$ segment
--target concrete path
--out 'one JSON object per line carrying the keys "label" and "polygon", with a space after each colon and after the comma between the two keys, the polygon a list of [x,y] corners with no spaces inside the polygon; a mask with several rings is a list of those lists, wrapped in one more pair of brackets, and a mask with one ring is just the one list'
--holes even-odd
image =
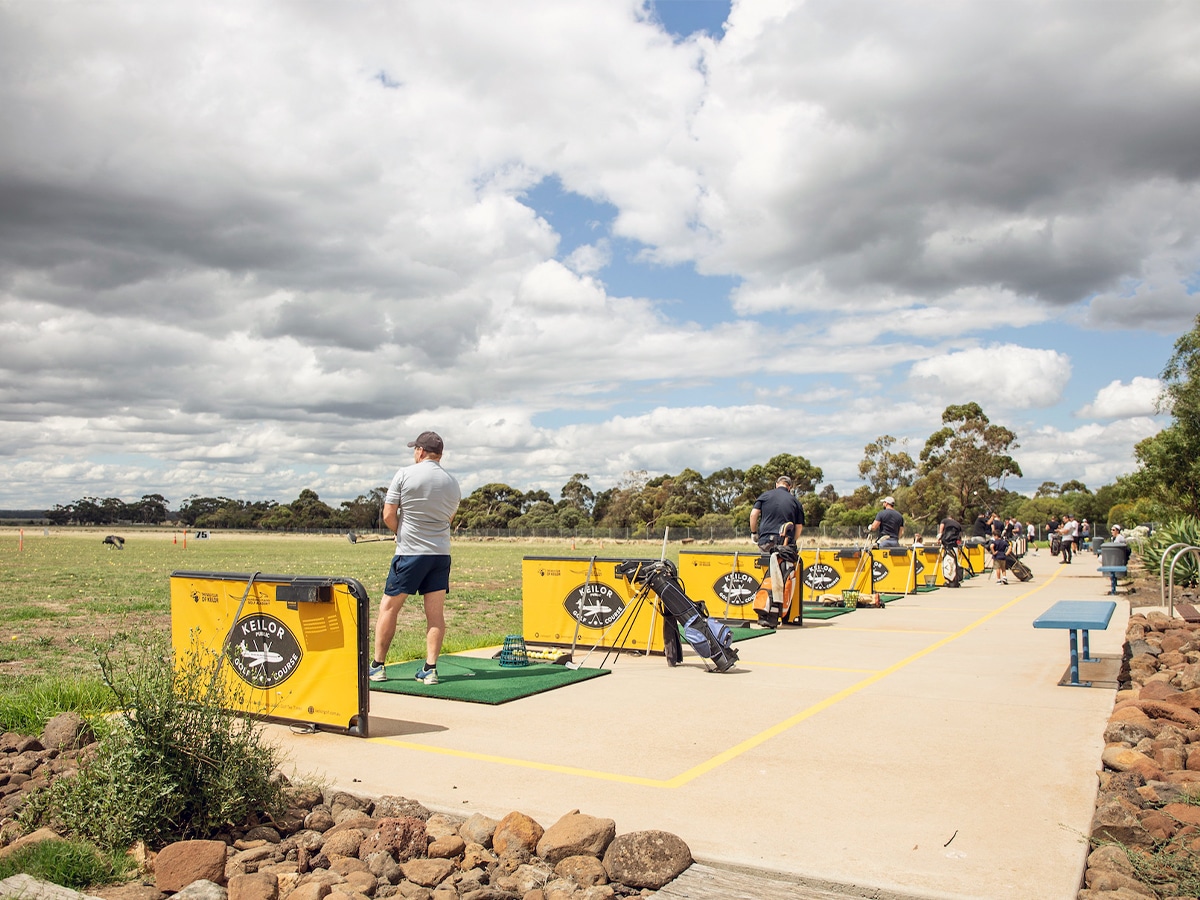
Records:
{"label": "concrete path", "polygon": [[[720,868],[777,873],[774,880],[844,891],[844,896],[1073,900],[1079,887],[1096,792],[1103,731],[1114,701],[1115,681],[1097,681],[1091,689],[1058,686],[1068,664],[1068,632],[1032,628],[1032,621],[1058,599],[1105,600],[1108,583],[1091,552],[1064,566],[1045,551],[1025,557],[1035,579],[1001,585],[977,576],[956,590],[946,588],[740,643],[741,662],[730,674],[709,674],[694,655],[672,670],[663,659],[620,656],[607,676],[496,707],[372,692],[369,740],[324,733],[299,735],[284,726],[269,726],[297,773],[358,794],[408,796],[436,811],[499,817],[518,809],[547,827],[572,810],[614,819],[619,833],[658,828],[682,836],[697,859]],[[1092,633],[1092,655],[1120,656],[1129,604],[1119,597],[1108,631]],[[1116,664],[1095,664],[1083,673],[1113,678]]]}

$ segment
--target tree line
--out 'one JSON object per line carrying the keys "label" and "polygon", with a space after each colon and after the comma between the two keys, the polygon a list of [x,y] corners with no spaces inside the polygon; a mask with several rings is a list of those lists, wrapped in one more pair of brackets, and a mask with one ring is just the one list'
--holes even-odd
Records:
{"label": "tree line", "polygon": [[[463,499],[455,519],[455,530],[462,532],[575,533],[599,528],[639,536],[661,535],[665,529],[701,529],[723,534],[746,532],[752,503],[784,474],[792,479],[794,492],[805,508],[807,525],[838,529],[858,529],[870,524],[884,495],[894,495],[913,532],[932,531],[947,514],[966,520],[986,509],[1040,523],[1068,511],[1101,522],[1119,498],[1110,486],[1093,494],[1082,482],[1044,483],[1032,499],[1004,488],[1005,479],[1022,474],[1010,452],[1018,446],[1015,433],[990,421],[978,403],[948,406],[942,414],[943,427],[929,437],[916,460],[897,439],[886,434],[866,445],[858,470],[864,485],[843,496],[830,484],[822,484],[823,470],[801,455],[782,452],[745,470],[727,467],[705,475],[689,467],[677,474],[650,475],[646,470],[627,472],[617,486],[595,492],[586,473],[575,473],[561,486],[557,500],[546,489],[524,491],[504,483],[483,484]],[[386,487],[380,486],[334,509],[308,488],[290,503],[190,496],[173,513],[162,495],[152,493],[129,505],[116,498],[86,498],[46,511],[47,519],[58,525],[162,524],[168,521],[195,528],[282,530],[366,530],[379,528]]]}
{"label": "tree line", "polygon": [[[665,528],[711,530],[722,534],[746,532],[752,503],[782,475],[791,476],[794,491],[804,508],[808,527],[859,529],[872,522],[882,496],[893,495],[911,533],[934,533],[940,520],[951,515],[966,524],[984,510],[1040,525],[1067,512],[1090,521],[1096,534],[1113,524],[1128,526],[1186,516],[1200,518],[1200,314],[1191,330],[1179,338],[1162,375],[1165,387],[1158,410],[1171,416],[1170,425],[1135,446],[1136,470],[1092,492],[1080,481],[1044,482],[1031,497],[1006,488],[1006,480],[1023,475],[1013,453],[1019,446],[1015,432],[992,422],[977,402],[946,406],[941,427],[928,437],[915,459],[904,442],[885,434],[865,446],[858,471],[863,484],[848,494],[839,494],[831,484],[822,484],[823,470],[801,455],[783,452],[745,470],[727,467],[705,475],[689,467],[674,475],[630,471],[612,488],[594,492],[587,473],[575,473],[561,486],[557,499],[543,489],[524,491],[504,483],[483,484],[463,499],[454,523],[458,532],[573,533],[601,528],[638,536],[661,535]],[[380,528],[385,485],[333,508],[307,488],[291,503],[190,496],[172,513],[164,496],[152,493],[128,504],[116,498],[87,497],[45,512],[52,524],[104,525],[121,523],[158,524],[173,521],[189,527],[279,530],[363,530]]]}

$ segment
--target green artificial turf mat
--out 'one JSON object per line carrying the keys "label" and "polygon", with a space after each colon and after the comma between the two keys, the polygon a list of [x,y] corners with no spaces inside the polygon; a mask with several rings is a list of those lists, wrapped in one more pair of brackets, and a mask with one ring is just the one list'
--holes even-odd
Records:
{"label": "green artificial turf mat", "polygon": [[570,669],[563,665],[532,662],[524,667],[501,667],[499,660],[443,655],[438,664],[439,684],[426,685],[415,680],[414,676],[422,664],[420,660],[387,665],[385,670],[390,680],[369,683],[370,690],[376,691],[497,705],[608,674],[610,670],[597,668]]}
{"label": "green artificial turf mat", "polygon": [[828,619],[853,612],[854,609],[841,606],[826,606],[814,604],[814,605],[805,604],[803,607],[803,615],[804,619],[814,619],[821,620]]}
{"label": "green artificial turf mat", "polygon": [[774,629],[752,628],[748,626],[730,626],[733,642],[756,638],[776,633]]}

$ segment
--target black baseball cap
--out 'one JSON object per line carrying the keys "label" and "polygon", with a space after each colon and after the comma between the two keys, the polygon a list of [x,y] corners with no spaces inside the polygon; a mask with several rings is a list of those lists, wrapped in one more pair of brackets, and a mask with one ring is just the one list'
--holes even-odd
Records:
{"label": "black baseball cap", "polygon": [[411,448],[420,448],[430,453],[441,456],[444,446],[442,439],[436,432],[430,431],[424,431],[415,440],[408,443],[407,446]]}

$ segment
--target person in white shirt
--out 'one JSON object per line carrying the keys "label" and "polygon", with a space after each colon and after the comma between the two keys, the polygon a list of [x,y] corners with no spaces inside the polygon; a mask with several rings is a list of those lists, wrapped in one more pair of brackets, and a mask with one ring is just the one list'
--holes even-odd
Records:
{"label": "person in white shirt", "polygon": [[400,468],[393,477],[386,494],[383,510],[383,521],[396,535],[396,548],[385,584],[376,627],[375,654],[369,667],[368,678],[373,681],[389,680],[385,668],[386,656],[395,633],[398,616],[408,596],[415,593],[423,594],[426,623],[426,654],[424,664],[415,677],[426,685],[438,684],[436,666],[445,633],[444,601],[449,588],[450,566],[450,525],[462,497],[458,482],[440,466],[444,443],[436,432],[426,431],[407,445],[413,449],[413,465]]}
{"label": "person in white shirt", "polygon": [[1074,551],[1078,533],[1078,522],[1073,515],[1068,514],[1060,528],[1059,532],[1062,537],[1062,550],[1063,562],[1067,564],[1071,564],[1073,549]]}

